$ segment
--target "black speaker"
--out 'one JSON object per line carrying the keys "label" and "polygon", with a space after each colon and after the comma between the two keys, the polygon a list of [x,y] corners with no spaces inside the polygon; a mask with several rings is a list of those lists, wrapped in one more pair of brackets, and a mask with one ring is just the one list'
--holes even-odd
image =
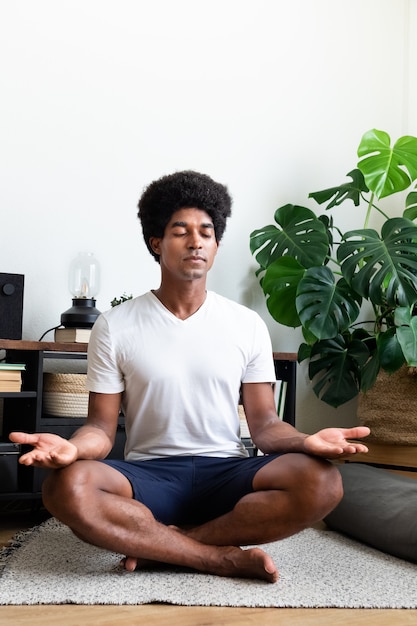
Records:
{"label": "black speaker", "polygon": [[0,273],[0,338],[5,339],[22,339],[23,297],[24,285],[24,275],[16,274]]}

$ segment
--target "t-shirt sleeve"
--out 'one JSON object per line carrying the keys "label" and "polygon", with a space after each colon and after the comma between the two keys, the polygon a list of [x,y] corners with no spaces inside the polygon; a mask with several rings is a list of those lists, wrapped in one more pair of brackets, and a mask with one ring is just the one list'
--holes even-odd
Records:
{"label": "t-shirt sleeve", "polygon": [[102,314],[98,318],[94,324],[88,346],[87,371],[87,377],[86,386],[89,391],[100,393],[118,393],[124,391],[125,386],[124,384],[123,375],[118,366],[113,344],[106,317]]}
{"label": "t-shirt sleeve", "polygon": [[276,380],[271,340],[267,327],[264,321],[256,313],[252,342],[251,357],[247,365],[246,370],[242,379],[242,383],[269,382],[275,382]]}

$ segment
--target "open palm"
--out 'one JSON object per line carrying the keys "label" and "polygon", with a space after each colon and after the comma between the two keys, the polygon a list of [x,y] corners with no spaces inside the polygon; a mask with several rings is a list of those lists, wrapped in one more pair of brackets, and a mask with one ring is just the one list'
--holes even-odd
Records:
{"label": "open palm", "polygon": [[370,432],[369,428],[365,427],[356,427],[348,429],[340,428],[328,428],[321,430],[305,439],[304,442],[305,451],[310,454],[327,458],[336,458],[362,452],[367,452],[368,448],[362,443],[355,441],[348,441],[348,439],[359,439],[367,436]]}
{"label": "open palm", "polygon": [[25,445],[29,445],[34,448],[20,457],[19,462],[24,465],[41,467],[54,469],[69,465],[77,459],[78,452],[76,447],[69,441],[55,434],[43,433],[30,434],[19,432],[12,432],[9,437],[13,442]]}

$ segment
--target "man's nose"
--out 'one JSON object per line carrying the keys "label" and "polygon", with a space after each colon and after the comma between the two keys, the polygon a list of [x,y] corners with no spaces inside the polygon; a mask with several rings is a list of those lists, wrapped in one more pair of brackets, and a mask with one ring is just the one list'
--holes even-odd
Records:
{"label": "man's nose", "polygon": [[198,249],[201,248],[202,244],[201,241],[201,237],[199,233],[198,232],[191,234],[190,247],[190,248],[194,249]]}

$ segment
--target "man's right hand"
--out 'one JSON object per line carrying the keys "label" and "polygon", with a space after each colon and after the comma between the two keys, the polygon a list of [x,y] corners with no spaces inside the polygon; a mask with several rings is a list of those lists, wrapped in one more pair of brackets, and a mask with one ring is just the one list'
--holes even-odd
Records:
{"label": "man's right hand", "polygon": [[69,441],[57,435],[48,433],[41,433],[29,434],[22,432],[12,432],[9,436],[10,440],[15,443],[32,446],[34,449],[24,454],[19,458],[19,462],[24,465],[31,466],[54,469],[67,466],[76,461],[78,457],[78,451],[76,446]]}

